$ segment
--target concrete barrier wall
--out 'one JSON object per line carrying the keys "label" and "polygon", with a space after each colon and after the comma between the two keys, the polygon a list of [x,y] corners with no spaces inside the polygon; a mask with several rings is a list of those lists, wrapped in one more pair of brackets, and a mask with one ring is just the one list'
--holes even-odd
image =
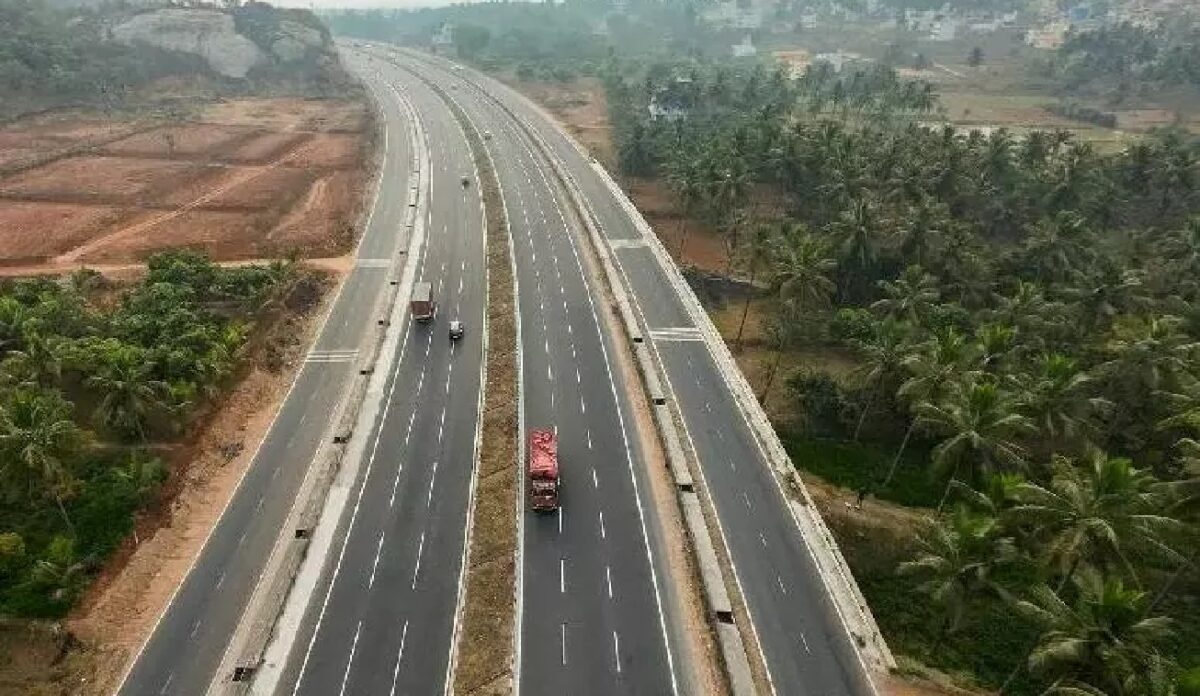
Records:
{"label": "concrete barrier wall", "polygon": [[[387,371],[376,369],[381,358],[390,359],[403,336],[408,310],[407,303],[397,300],[410,292],[419,255],[411,252],[421,241],[422,212],[427,202],[429,159],[418,121],[410,104],[401,99],[401,105],[411,123],[410,142],[414,156],[411,172],[418,180],[409,186],[404,229],[408,237],[406,247],[397,253],[388,272],[390,279],[377,301],[375,316],[379,317],[364,344],[363,354],[331,420],[332,426],[321,444],[303,481],[279,537],[243,614],[243,620],[234,635],[208,690],[209,695],[243,694],[249,691],[254,673],[261,664],[277,622],[309,549],[314,529],[320,521],[328,493],[346,457],[362,454],[361,442],[351,446],[357,428],[368,427],[381,400]],[[376,408],[364,415],[363,405],[370,399]],[[382,162],[377,176],[382,176]]]}

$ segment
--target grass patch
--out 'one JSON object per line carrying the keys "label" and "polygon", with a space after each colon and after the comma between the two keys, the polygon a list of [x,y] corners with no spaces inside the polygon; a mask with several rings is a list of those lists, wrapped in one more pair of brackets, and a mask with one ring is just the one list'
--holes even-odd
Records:
{"label": "grass patch", "polygon": [[512,671],[517,530],[518,464],[516,379],[515,300],[509,248],[509,231],[504,217],[499,184],[479,135],[457,104],[441,88],[419,77],[444,100],[466,134],[480,178],[486,217],[486,252],[488,279],[486,377],[481,432],[480,454],[472,536],[470,542],[461,632],[458,638],[458,662],[454,677],[454,691],[464,694],[497,694],[510,692]]}
{"label": "grass patch", "polygon": [[[813,438],[802,435],[783,435],[783,442],[792,460],[800,468],[836,485],[856,491],[868,486],[877,485],[886,475],[895,455],[893,448],[874,443],[861,442],[857,443]],[[919,446],[910,446],[903,456],[888,487],[873,492],[876,497],[910,507],[936,507],[942,494],[944,484],[930,473],[927,452]]]}

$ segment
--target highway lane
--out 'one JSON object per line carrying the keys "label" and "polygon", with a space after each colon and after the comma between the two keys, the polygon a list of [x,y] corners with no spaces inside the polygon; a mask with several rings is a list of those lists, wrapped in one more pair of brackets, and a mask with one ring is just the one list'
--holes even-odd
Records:
{"label": "highway lane", "polygon": [[622,242],[612,248],[637,310],[665,367],[670,388],[679,407],[712,500],[775,692],[815,696],[853,693],[855,664],[843,664],[835,645],[845,630],[840,624],[829,621],[825,608],[830,599],[767,462],[726,382],[672,284],[654,258],[630,216],[580,151],[537,110],[496,81],[471,73],[471,77],[539,132],[579,185],[609,242]]}
{"label": "highway lane", "polygon": [[413,154],[409,147],[409,134],[394,97],[379,101],[387,126],[384,142],[387,154],[369,220],[356,253],[357,264],[345,280],[314,345],[238,487],[191,568],[124,677],[119,694],[204,694],[275,542],[301,482],[323,437],[328,436],[329,419],[354,373],[358,352],[374,334],[373,327],[390,279],[387,265],[408,242],[402,226]]}
{"label": "highway lane", "polygon": [[[370,453],[353,506],[348,506],[338,527],[343,544],[336,558],[327,559],[326,576],[315,591],[277,692],[303,694],[431,694],[443,691],[451,653],[462,558],[476,455],[475,449],[481,381],[485,297],[484,242],[479,189],[464,136],[437,97],[415,78],[374,61],[366,64],[353,64],[380,100],[395,87],[406,93],[419,113],[433,158],[427,224],[428,235],[417,278],[431,283],[440,306],[435,322],[410,324],[387,392],[385,407],[372,430]],[[464,338],[451,344],[445,329],[452,318],[461,318],[468,329]],[[472,185],[463,188],[460,177],[471,175]]]}
{"label": "highway lane", "polygon": [[580,257],[579,241],[540,159],[515,124],[451,74],[405,63],[439,84],[460,87],[447,92],[491,138],[486,141],[496,165],[514,242],[521,330],[524,431],[541,426],[557,429],[562,467],[562,509],[552,516],[526,512],[523,522],[519,689],[525,693],[628,693],[667,694],[675,690],[674,658],[668,648],[656,571],[647,538],[642,499],[648,489],[641,450],[627,432],[631,417],[625,384],[611,370],[608,353],[616,348],[608,331],[602,329],[594,305],[595,293]]}

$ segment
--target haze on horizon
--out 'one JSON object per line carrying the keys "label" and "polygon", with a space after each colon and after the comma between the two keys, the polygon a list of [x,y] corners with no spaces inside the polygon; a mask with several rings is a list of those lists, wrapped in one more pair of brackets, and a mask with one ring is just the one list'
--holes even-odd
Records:
{"label": "haze on horizon", "polygon": [[345,9],[415,9],[425,7],[441,7],[456,4],[454,0],[272,0],[271,4],[281,7],[303,8],[314,10]]}

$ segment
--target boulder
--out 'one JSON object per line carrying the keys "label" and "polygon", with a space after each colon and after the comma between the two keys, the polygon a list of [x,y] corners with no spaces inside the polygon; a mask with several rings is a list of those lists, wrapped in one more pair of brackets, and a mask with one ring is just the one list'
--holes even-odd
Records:
{"label": "boulder", "polygon": [[143,43],[167,50],[201,56],[214,72],[227,77],[242,79],[256,66],[268,60],[266,54],[252,41],[236,31],[234,17],[219,10],[171,8],[140,14],[113,28],[112,34],[115,40],[127,44]]}

